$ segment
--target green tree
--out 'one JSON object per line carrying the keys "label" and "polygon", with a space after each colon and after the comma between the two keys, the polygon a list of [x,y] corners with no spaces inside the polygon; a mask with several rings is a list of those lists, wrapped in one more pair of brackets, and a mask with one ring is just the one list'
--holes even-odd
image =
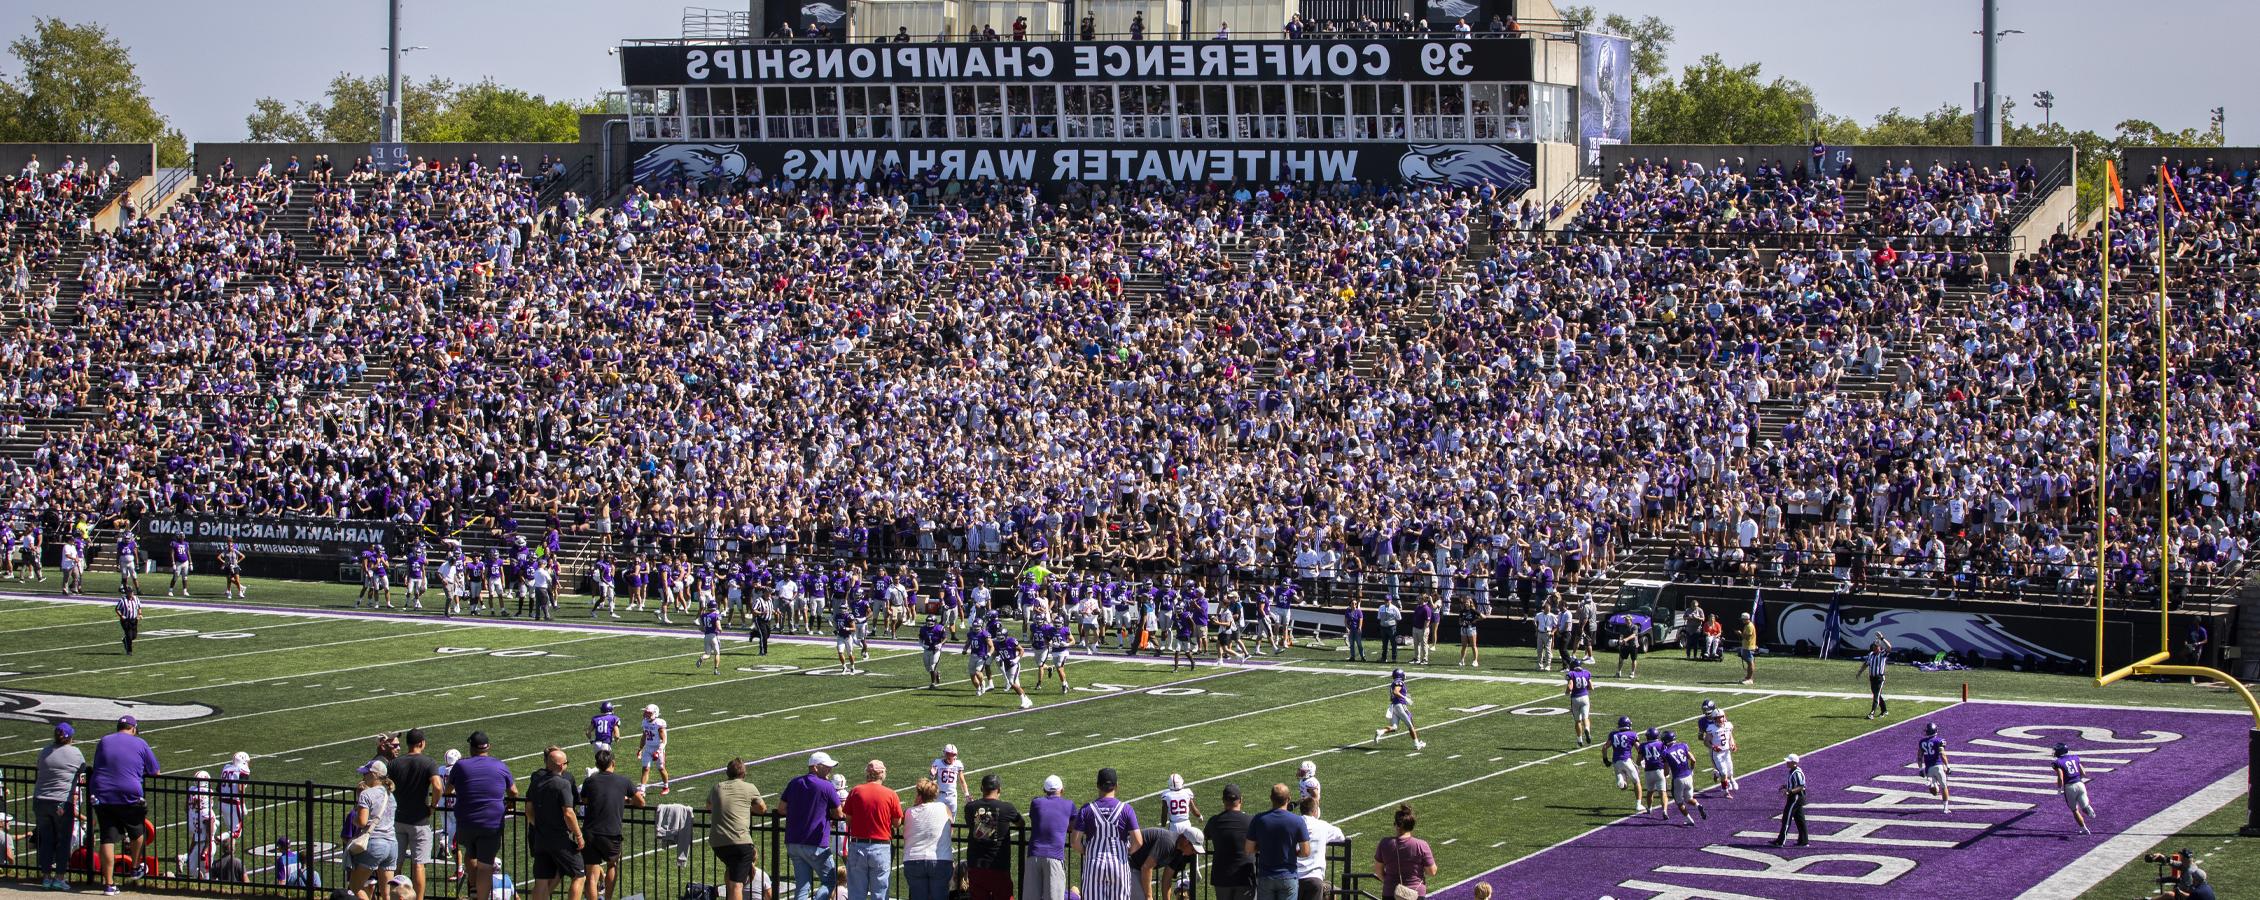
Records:
{"label": "green tree", "polygon": [[1634,143],[1798,143],[1805,140],[1817,109],[1811,89],[1801,83],[1779,76],[1767,81],[1758,63],[1730,67],[1718,54],[1708,54],[1695,64],[1684,67],[1678,80],[1663,80],[1634,94],[1633,137]]}
{"label": "green tree", "polygon": [[1561,6],[1559,13],[1566,24],[1573,30],[1592,30],[1597,21],[1600,25],[1599,30],[1630,38],[1635,90],[1666,76],[1668,72],[1667,58],[1670,45],[1675,38],[1675,28],[1653,14],[1636,20],[1622,14],[1612,13],[1602,16],[1591,6]]}
{"label": "green tree", "polygon": [[39,18],[30,33],[17,37],[8,48],[21,67],[18,77],[0,80],[0,140],[40,142],[156,142],[160,165],[185,165],[188,156],[186,140],[154,107],[135,68],[130,51],[98,24],[77,25],[55,18]]}
{"label": "green tree", "polygon": [[579,116],[585,112],[599,112],[598,104],[555,101],[522,90],[504,87],[489,79],[462,88],[450,98],[446,110],[435,119],[430,136],[422,139],[440,141],[539,141],[570,142],[579,140]]}
{"label": "green tree", "polygon": [[[289,105],[270,97],[255,101],[254,110],[245,120],[252,141],[309,140],[361,143],[379,140],[386,92],[385,78],[377,76],[358,76],[342,73],[333,77],[321,102],[301,102]],[[422,81],[402,80],[403,138],[409,141],[435,141],[439,121],[459,89],[447,79],[433,77]]]}

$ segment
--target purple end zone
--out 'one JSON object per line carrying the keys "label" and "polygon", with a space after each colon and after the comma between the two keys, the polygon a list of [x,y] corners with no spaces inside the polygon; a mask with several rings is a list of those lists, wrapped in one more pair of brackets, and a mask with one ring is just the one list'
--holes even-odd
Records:
{"label": "purple end zone", "polygon": [[[1438,893],[1435,900],[1466,900],[1477,883],[1489,883],[1499,897],[1734,898],[1839,898],[1847,896],[2015,897],[2084,855],[2111,834],[2149,817],[2245,766],[2248,723],[2242,716],[2170,711],[1965,703],[1805,755],[1812,844],[1773,848],[1786,770],[1777,758],[1736,760],[1745,774],[1736,800],[1704,792],[1709,818],[1690,828],[1647,816],[1628,817]],[[2095,836],[2080,836],[2054,785],[2051,748],[2062,740],[2088,764]],[[1936,722],[1949,744],[1954,812],[1943,815],[1913,763],[1923,722]],[[1611,773],[1594,766],[1595,797],[1630,806],[1631,796],[1615,790]],[[1706,759],[1699,759],[1698,785],[1710,781]]]}

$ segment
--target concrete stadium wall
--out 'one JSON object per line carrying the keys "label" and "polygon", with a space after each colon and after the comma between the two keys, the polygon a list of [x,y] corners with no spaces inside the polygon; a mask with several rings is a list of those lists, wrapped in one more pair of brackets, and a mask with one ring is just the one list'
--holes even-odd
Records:
{"label": "concrete stadium wall", "polygon": [[156,167],[156,145],[149,143],[0,143],[0,174],[12,176],[35,156],[41,161],[44,171],[51,171],[65,156],[92,160],[97,167],[106,165],[110,157],[115,156],[121,164],[121,178],[128,183],[153,173]]}
{"label": "concrete stadium wall", "polygon": [[[2074,161],[2071,147],[1888,146],[1829,146],[1830,169],[1848,154],[1863,175],[1880,174],[1885,161],[1914,160],[1919,169],[1937,161],[1952,165],[1965,161],[1981,167],[2014,167],[2029,159],[2044,178],[2057,165],[2069,167]],[[1601,147],[1604,178],[1613,173],[1621,163],[1642,160],[1693,160],[1710,166],[1719,160],[1742,160],[1745,166],[1775,160],[1792,169],[1810,163],[1810,145],[1787,144],[1767,145],[1745,145],[1629,144]]]}

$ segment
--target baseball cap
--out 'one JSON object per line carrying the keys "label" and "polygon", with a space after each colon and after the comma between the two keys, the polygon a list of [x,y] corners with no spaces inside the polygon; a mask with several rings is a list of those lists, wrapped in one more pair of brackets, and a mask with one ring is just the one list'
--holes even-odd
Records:
{"label": "baseball cap", "polygon": [[467,740],[467,745],[474,750],[484,749],[490,746],[490,742],[487,735],[483,730],[471,732]]}
{"label": "baseball cap", "polygon": [[135,728],[138,724],[137,718],[131,715],[124,715],[117,720],[117,724],[120,729]]}
{"label": "baseball cap", "polygon": [[1042,784],[1043,790],[1047,793],[1059,793],[1063,791],[1064,786],[1062,780],[1056,775],[1049,775],[1044,780]]}
{"label": "baseball cap", "polygon": [[1240,787],[1235,783],[1227,783],[1222,790],[1222,798],[1227,803],[1233,802],[1241,799],[1242,795]]}
{"label": "baseball cap", "polygon": [[1191,845],[1195,853],[1205,852],[1205,840],[1201,831],[1193,827],[1189,822],[1177,825],[1172,829],[1177,837],[1186,841]]}
{"label": "baseball cap", "polygon": [[942,750],[942,751],[945,756],[949,756],[958,754],[958,750],[954,744],[946,744]]}
{"label": "baseball cap", "polygon": [[827,753],[822,751],[818,751],[811,754],[806,762],[809,767],[833,767],[837,765],[836,760]]}
{"label": "baseball cap", "polygon": [[648,704],[643,708],[643,712],[649,714],[656,715],[660,713],[660,707],[656,703],[652,704]]}
{"label": "baseball cap", "polygon": [[1786,764],[1795,765],[1799,763],[1800,759],[1797,754],[1792,753],[1784,757],[1784,761]]}
{"label": "baseball cap", "polygon": [[1096,779],[1098,788],[1103,791],[1115,788],[1118,784],[1118,774],[1113,767],[1105,767],[1098,770]]}
{"label": "baseball cap", "polygon": [[374,759],[361,768],[364,773],[372,774],[380,778],[389,777],[389,768],[383,759]]}
{"label": "baseball cap", "polygon": [[76,731],[68,721],[57,722],[54,727],[54,732],[57,737],[73,737]]}

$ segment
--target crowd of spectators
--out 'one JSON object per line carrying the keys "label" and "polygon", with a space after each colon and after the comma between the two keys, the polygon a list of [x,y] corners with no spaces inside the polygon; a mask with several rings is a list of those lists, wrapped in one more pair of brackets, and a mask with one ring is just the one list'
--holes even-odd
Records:
{"label": "crowd of spectators", "polygon": [[1764,237],[1809,247],[1832,244],[1816,236],[1858,236],[1905,246],[1942,246],[1950,239],[1993,239],[2006,232],[2014,204],[2038,186],[2029,161],[2020,167],[1986,167],[1938,162],[1920,168],[1911,160],[1884,162],[1883,171],[1864,179],[1850,158],[1830,173],[1810,166],[1771,160],[1751,165],[1742,159],[1705,162],[1663,158],[1621,163],[1583,208],[1572,227],[1581,231],[1695,234],[1736,241]]}
{"label": "crowd of spectators", "polygon": [[[1762,166],[1638,165],[1583,213],[1588,230],[1546,236],[1531,203],[1488,190],[1099,185],[1044,196],[1025,184],[935,187],[897,173],[872,184],[651,185],[601,207],[572,195],[545,207],[539,169],[469,160],[339,175],[326,160],[210,179],[170,208],[103,233],[53,211],[9,221],[24,310],[0,347],[11,418],[54,422],[0,480],[12,503],[127,520],[152,511],[393,519],[447,534],[561,533],[632,558],[897,553],[1173,572],[1203,579],[1292,576],[1321,591],[1350,586],[1537,602],[1604,569],[1635,535],[1688,535],[1674,567],[1694,577],[1904,574],[1941,589],[2048,586],[2069,593],[2093,567],[2080,534],[2091,448],[2093,243],[2067,236],[1998,273],[1976,252],[1855,240],[1785,251],[1667,246],[1630,233],[1657,227],[1896,229],[1879,215],[1844,223],[1842,186]],[[2192,301],[2177,307],[2177,544],[2193,573],[2235,567],[2252,536],[2248,284],[2192,275]],[[2217,174],[2189,179],[2172,247],[2185,260],[2252,261],[2249,181]],[[2134,499],[2156,479],[2152,425],[2128,418],[2113,496],[2126,498],[2107,568],[2123,593],[2140,593],[2156,561]],[[1871,200],[1998,215],[2020,174],[1904,166],[1870,181]],[[2149,403],[2138,306],[2120,305],[2122,405]],[[80,168],[31,178],[53,195],[88,178]],[[2157,239],[2133,224],[2117,238],[2133,256]]]}

